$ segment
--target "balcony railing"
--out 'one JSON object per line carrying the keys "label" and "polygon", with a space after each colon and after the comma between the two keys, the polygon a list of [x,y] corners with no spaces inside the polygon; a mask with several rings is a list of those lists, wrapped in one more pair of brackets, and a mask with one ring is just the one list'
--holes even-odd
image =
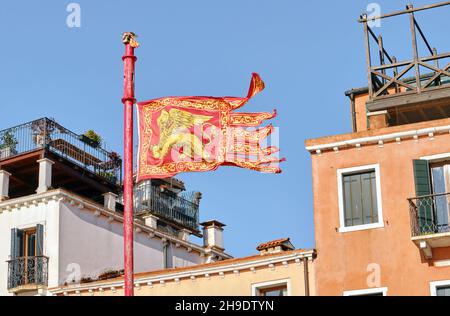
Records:
{"label": "balcony railing", "polygon": [[[363,23],[366,49],[366,61],[369,75],[368,77],[369,99],[372,101],[394,95],[405,94],[419,94],[442,87],[447,82],[450,77],[448,58],[450,58],[450,52],[438,53],[437,49],[430,44],[423,30],[416,19],[415,12],[438,7],[446,6],[450,5],[450,2],[447,2],[415,9],[412,4],[408,4],[406,10],[376,17],[378,20],[400,15],[408,15],[410,28],[411,46],[413,53],[412,59],[400,61],[388,53],[384,45],[382,36],[375,34],[375,28],[371,27],[371,22],[374,22],[375,17],[369,17],[367,14],[363,14],[359,22]],[[372,54],[375,48],[379,59],[375,65]],[[413,82],[404,79],[410,74],[414,77]],[[422,74],[431,74],[423,81]],[[423,52],[422,45],[426,52]]]}
{"label": "balcony railing", "polygon": [[441,194],[436,194],[418,197],[409,199],[411,224],[412,232],[412,237],[444,233],[450,232],[449,217],[450,193],[443,193]]}
{"label": "balcony railing", "polygon": [[65,128],[53,120],[46,118],[42,118],[37,120],[4,130],[0,131],[0,160],[7,159],[12,157],[39,149],[46,149],[93,173],[102,177],[110,182],[117,183],[121,183],[122,162],[118,155],[113,152],[109,152],[103,149],[100,144],[95,143],[83,135],[78,135]]}
{"label": "balcony railing", "polygon": [[[156,216],[186,228],[198,230],[199,220],[199,202],[195,200],[195,192],[183,192],[176,194],[168,190],[165,190],[151,184],[151,182],[146,182],[140,184],[134,188],[134,212],[137,217],[146,213],[150,213]],[[122,201],[122,197],[119,197],[119,201]]]}
{"label": "balcony railing", "polygon": [[8,261],[8,290],[15,289],[20,287],[31,286],[47,286],[48,282],[48,258],[44,256],[37,256],[33,257],[23,257],[15,259]]}

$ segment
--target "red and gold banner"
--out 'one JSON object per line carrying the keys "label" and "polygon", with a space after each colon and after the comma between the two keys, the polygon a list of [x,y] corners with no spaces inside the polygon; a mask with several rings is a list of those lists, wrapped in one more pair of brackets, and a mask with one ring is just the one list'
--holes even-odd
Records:
{"label": "red and gold banner", "polygon": [[138,103],[139,135],[139,145],[137,181],[159,178],[167,178],[183,172],[195,172],[216,170],[220,165],[236,166],[263,172],[274,173],[280,173],[279,163],[284,160],[273,155],[279,151],[277,147],[262,148],[261,144],[272,132],[274,128],[270,125],[262,128],[256,129],[263,121],[276,117],[276,110],[272,113],[238,113],[233,111],[240,108],[251,98],[264,89],[264,83],[257,74],[253,74],[252,80],[247,97],[168,97]]}

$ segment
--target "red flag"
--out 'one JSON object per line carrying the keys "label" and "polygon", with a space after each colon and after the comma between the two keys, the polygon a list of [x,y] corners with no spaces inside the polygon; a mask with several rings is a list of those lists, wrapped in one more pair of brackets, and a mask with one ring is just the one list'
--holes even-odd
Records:
{"label": "red flag", "polygon": [[139,137],[138,172],[137,181],[155,178],[168,178],[182,172],[195,172],[216,170],[220,165],[231,165],[263,172],[274,173],[280,173],[279,163],[285,159],[279,159],[273,154],[279,151],[277,147],[262,148],[260,143],[272,133],[273,129],[271,125],[255,130],[263,121],[276,117],[276,110],[272,113],[263,112],[259,113],[237,113],[233,111],[241,107],[251,98],[264,89],[264,83],[258,75],[254,72],[247,97],[168,97],[138,103]]}

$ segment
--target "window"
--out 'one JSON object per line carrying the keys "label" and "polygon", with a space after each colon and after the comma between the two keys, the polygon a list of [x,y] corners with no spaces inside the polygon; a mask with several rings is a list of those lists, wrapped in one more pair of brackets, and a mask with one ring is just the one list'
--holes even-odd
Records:
{"label": "window", "polygon": [[271,287],[259,289],[259,296],[287,296],[287,285],[281,285],[283,286]]}
{"label": "window", "polygon": [[8,262],[8,289],[30,284],[46,284],[47,274],[47,258],[43,256],[43,242],[44,234],[43,225],[39,224],[32,228],[22,229],[13,228],[11,231],[11,248],[10,259]]}
{"label": "window", "polygon": [[436,292],[437,296],[450,296],[450,285],[448,286],[438,287],[436,288]]}
{"label": "window", "polygon": [[450,231],[449,221],[450,213],[449,207],[450,177],[450,161],[448,157],[444,158],[440,155],[427,157],[419,160],[414,160],[414,172],[418,210],[420,233],[442,233]]}
{"label": "window", "polygon": [[166,242],[163,243],[163,265],[164,269],[172,268],[173,266],[172,258],[171,245],[170,243],[166,241]]}
{"label": "window", "polygon": [[430,285],[430,291],[432,296],[450,296],[450,280],[446,280],[448,281],[443,281],[431,282]]}
{"label": "window", "polygon": [[290,296],[290,280],[277,280],[279,281],[274,281],[255,284],[252,285],[252,292],[253,296]]}
{"label": "window", "polygon": [[29,230],[25,230],[23,233],[24,238],[23,239],[23,244],[21,248],[23,249],[23,253],[19,255],[22,257],[32,257],[36,256],[36,229],[34,228]]}
{"label": "window", "polygon": [[19,258],[23,258],[34,257],[43,255],[43,225],[37,225],[36,227],[25,229],[12,229],[11,234],[11,259]]}
{"label": "window", "polygon": [[383,288],[377,288],[358,290],[348,291],[344,291],[343,296],[387,296],[387,288],[385,287]]}
{"label": "window", "polygon": [[352,231],[366,229],[383,227],[383,222],[381,208],[381,201],[379,165],[365,166],[338,170],[338,186],[340,217],[340,232]]}

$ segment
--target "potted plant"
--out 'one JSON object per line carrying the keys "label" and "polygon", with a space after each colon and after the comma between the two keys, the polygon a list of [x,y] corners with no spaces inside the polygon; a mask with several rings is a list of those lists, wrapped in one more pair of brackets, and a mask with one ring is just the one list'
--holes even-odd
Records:
{"label": "potted plant", "polygon": [[102,137],[94,131],[92,130],[87,130],[82,136],[82,140],[90,145],[95,148],[99,147],[102,141]]}
{"label": "potted plant", "polygon": [[110,181],[115,183],[117,182],[117,178],[114,172],[106,171],[101,171],[97,174],[104,178]]}
{"label": "potted plant", "polygon": [[17,154],[17,150],[16,149],[18,142],[14,135],[13,135],[11,131],[7,131],[1,136],[0,141],[0,158],[6,158]]}

